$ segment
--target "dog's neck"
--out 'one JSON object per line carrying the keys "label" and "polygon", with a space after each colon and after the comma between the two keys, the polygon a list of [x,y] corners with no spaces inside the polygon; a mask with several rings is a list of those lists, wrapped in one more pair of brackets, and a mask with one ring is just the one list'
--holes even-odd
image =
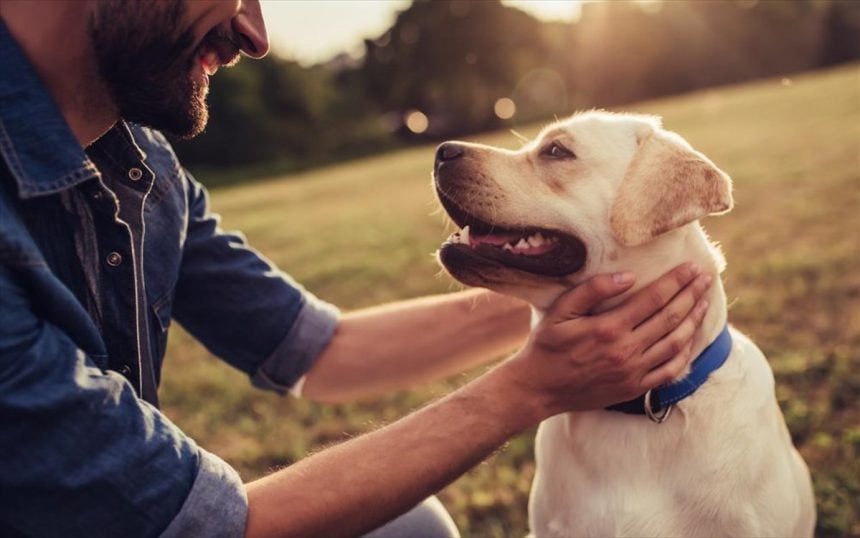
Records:
{"label": "dog's neck", "polygon": [[[595,261],[594,266],[583,279],[601,273],[610,273],[624,271],[632,271],[636,276],[636,283],[633,288],[621,295],[599,304],[591,313],[600,313],[624,301],[627,297],[655,280],[675,266],[685,262],[694,262],[699,266],[702,272],[714,275],[715,279],[706,297],[709,303],[708,310],[702,323],[694,335],[692,351],[694,357],[698,356],[718,335],[727,322],[726,296],[718,274],[723,270],[724,261],[720,252],[709,240],[701,226],[696,222],[668,233],[643,246],[623,249],[613,252],[604,252],[595,254],[602,258]],[[545,310],[534,303],[535,319],[541,319]],[[686,370],[680,377],[686,376]]]}

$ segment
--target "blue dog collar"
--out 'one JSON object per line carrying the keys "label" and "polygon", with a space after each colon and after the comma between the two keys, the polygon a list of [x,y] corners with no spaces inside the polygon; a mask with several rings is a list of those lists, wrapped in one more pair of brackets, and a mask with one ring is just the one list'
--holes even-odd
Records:
{"label": "blue dog collar", "polygon": [[637,398],[607,407],[607,410],[618,411],[629,414],[645,415],[657,422],[661,422],[666,419],[674,404],[691,395],[707,380],[710,374],[722,366],[728,358],[732,348],[732,339],[727,324],[714,341],[692,362],[690,372],[684,379],[672,384],[653,389]]}

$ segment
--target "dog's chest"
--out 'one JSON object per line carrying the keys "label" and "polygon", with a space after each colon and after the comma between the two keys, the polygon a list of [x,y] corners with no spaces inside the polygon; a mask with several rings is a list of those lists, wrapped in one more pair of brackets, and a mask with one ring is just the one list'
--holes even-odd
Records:
{"label": "dog's chest", "polygon": [[[532,527],[538,536],[691,536],[702,507],[713,506],[714,491],[701,488],[701,481],[720,481],[724,459],[709,459],[708,448],[686,446],[678,438],[683,436],[683,423],[656,425],[649,421],[615,413],[601,412],[554,417],[540,426],[537,443],[538,474],[532,494]],[[662,431],[654,433],[658,426]]]}

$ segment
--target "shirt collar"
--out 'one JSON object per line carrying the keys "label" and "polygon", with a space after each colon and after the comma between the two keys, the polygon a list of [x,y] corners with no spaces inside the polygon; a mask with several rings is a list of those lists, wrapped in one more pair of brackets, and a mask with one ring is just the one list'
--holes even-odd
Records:
{"label": "shirt collar", "polygon": [[23,199],[62,191],[88,179],[98,176],[98,170],[81,147],[48,91],[31,64],[10,33],[4,22],[0,19],[0,152],[17,184],[19,194]]}

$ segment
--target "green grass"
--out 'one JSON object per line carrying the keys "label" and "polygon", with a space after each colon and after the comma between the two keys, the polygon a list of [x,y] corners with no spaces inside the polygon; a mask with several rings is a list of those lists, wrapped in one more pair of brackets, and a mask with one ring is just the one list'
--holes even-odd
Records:
{"label": "green grass", "polygon": [[[860,234],[860,64],[834,70],[705,91],[674,98],[631,105],[624,109],[661,115],[667,127],[680,133],[734,177],[736,208],[731,214],[704,223],[714,239],[722,243],[729,262],[724,278],[730,302],[730,320],[758,343],[770,360],[777,377],[777,395],[794,439],[812,469],[818,506],[818,535],[860,534]],[[428,145],[294,175],[216,190],[212,199],[227,228],[244,230],[251,243],[318,295],[346,309],[458,288],[450,279],[441,275],[431,255],[446,233],[429,185],[434,149]],[[349,406],[320,405],[253,391],[244,377],[212,358],[179,329],[173,329],[162,388],[165,412],[202,445],[226,458],[248,480],[292,462],[317,449],[398,418],[468,379],[467,375],[420,390]],[[526,501],[533,473],[532,432],[511,440],[505,448],[440,493],[465,536],[516,536],[526,534]],[[512,148],[520,145],[512,134],[503,132],[476,138]],[[518,128],[527,135],[535,134],[540,125]]]}

